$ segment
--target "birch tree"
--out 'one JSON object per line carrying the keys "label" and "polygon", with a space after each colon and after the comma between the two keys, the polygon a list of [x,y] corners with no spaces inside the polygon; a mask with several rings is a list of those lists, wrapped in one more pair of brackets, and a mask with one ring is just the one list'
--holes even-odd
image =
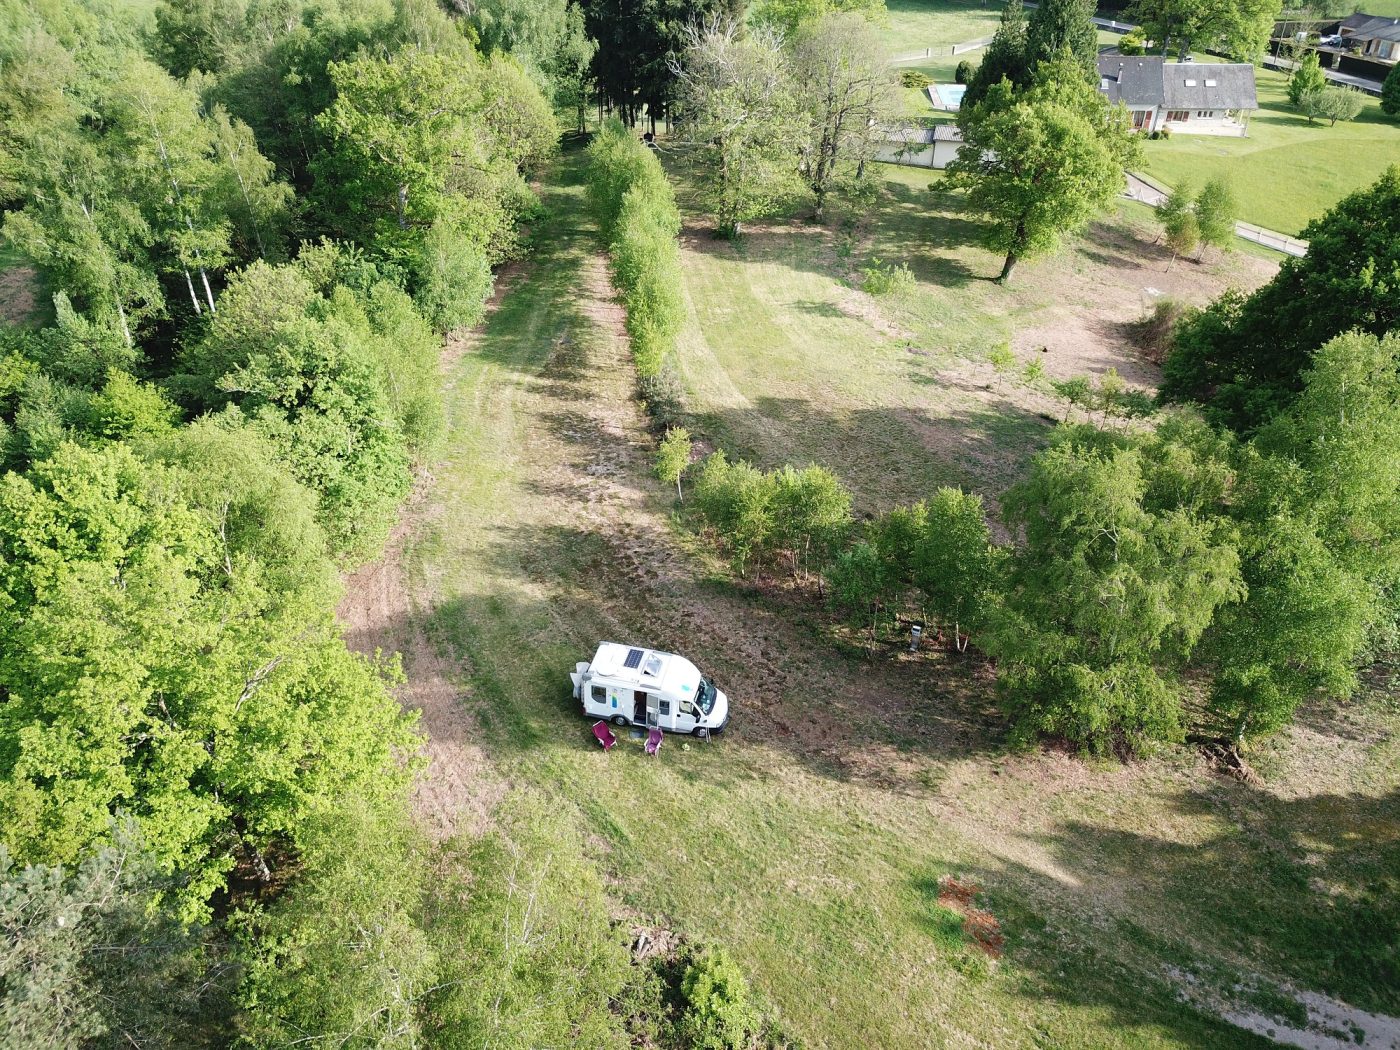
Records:
{"label": "birch tree", "polygon": [[715,216],[717,236],[738,238],[744,223],[771,213],[782,198],[798,187],[795,159],[805,140],[781,39],[773,30],[763,27],[744,34],[734,20],[713,18],[686,30],[684,49],[671,66],[677,82],[679,140],[689,149],[705,200]]}
{"label": "birch tree", "polygon": [[827,196],[831,191],[858,181],[883,138],[885,125],[898,113],[899,95],[888,61],[888,53],[868,20],[857,13],[832,14],[799,29],[791,50],[795,94],[807,124],[804,137],[801,172],[815,199],[814,217],[819,221],[824,217]]}

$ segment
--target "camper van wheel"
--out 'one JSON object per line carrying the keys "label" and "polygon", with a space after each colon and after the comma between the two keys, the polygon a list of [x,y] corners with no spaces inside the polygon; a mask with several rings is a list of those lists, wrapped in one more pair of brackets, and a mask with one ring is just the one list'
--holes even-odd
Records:
{"label": "camper van wheel", "polygon": [[620,714],[612,716],[610,720],[614,725],[621,726],[625,726],[629,724],[629,720]]}
{"label": "camper van wheel", "polygon": [[709,734],[707,728],[704,726],[698,726],[692,730],[691,736],[692,735],[698,738],[707,738]]}

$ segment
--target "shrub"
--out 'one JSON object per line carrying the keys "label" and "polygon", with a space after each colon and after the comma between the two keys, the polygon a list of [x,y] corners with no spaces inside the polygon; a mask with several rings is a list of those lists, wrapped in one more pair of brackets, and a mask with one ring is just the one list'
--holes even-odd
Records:
{"label": "shrub", "polygon": [[1395,65],[1389,72],[1383,83],[1380,101],[1380,108],[1386,115],[1393,116],[1400,115],[1400,65]]}
{"label": "shrub", "polygon": [[761,1014],[753,1002],[747,981],[738,966],[722,950],[715,948],[706,951],[691,961],[682,977],[681,990],[686,1002],[678,1023],[681,1042],[698,1050],[745,1050],[759,1032],[762,1024]]}
{"label": "shrub", "polygon": [[924,89],[932,83],[932,79],[927,75],[917,70],[907,69],[900,72],[900,83],[907,88]]}
{"label": "shrub", "polygon": [[973,68],[972,63],[968,60],[964,59],[959,62],[955,71],[955,82],[959,84],[965,85],[969,83],[973,74]]}
{"label": "shrub", "polygon": [[1170,298],[1162,298],[1155,302],[1150,312],[1134,326],[1132,332],[1134,341],[1152,363],[1161,364],[1170,352],[1176,327],[1185,310],[1184,304]]}
{"label": "shrub", "polygon": [[617,121],[611,121],[600,131],[589,148],[588,190],[609,244],[616,279],[627,313],[627,330],[639,377],[644,380],[659,375],[684,319],[678,236],[681,221],[671,188],[657,158]]}
{"label": "shrub", "polygon": [[683,500],[681,478],[690,463],[692,451],[692,444],[689,433],[685,428],[675,428],[668,431],[659,444],[654,466],[658,478],[666,483],[675,483],[678,499]]}
{"label": "shrub", "polygon": [[1119,50],[1121,54],[1129,56],[1136,56],[1144,54],[1146,43],[1146,36],[1141,27],[1137,27],[1119,39]]}
{"label": "shrub", "polygon": [[434,327],[441,331],[474,326],[482,319],[486,302],[491,293],[494,280],[485,248],[468,234],[449,223],[439,220],[425,234],[412,260],[415,281],[414,298],[419,308]]}
{"label": "shrub", "polygon": [[729,463],[723,452],[715,452],[705,459],[695,486],[695,500],[706,523],[713,528],[734,558],[741,575],[745,573],[750,558],[762,553],[773,529],[774,517],[773,499],[775,488],[773,476],[766,474],[744,461]]}
{"label": "shrub", "polygon": [[871,264],[861,270],[864,290],[873,295],[901,297],[912,291],[915,285],[915,278],[911,270],[902,263],[882,264],[879,259],[872,259]]}
{"label": "shrub", "polygon": [[643,374],[639,371],[637,382],[637,395],[656,430],[664,432],[682,421],[684,414],[684,389],[683,384],[671,360],[663,360],[661,367],[655,374]]}

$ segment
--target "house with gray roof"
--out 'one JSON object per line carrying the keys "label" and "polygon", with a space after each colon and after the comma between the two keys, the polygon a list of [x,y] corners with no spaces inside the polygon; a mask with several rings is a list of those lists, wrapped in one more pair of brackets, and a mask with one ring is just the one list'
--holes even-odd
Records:
{"label": "house with gray roof", "polygon": [[1100,88],[1112,104],[1122,102],[1130,112],[1134,129],[1146,133],[1161,131],[1238,137],[1246,135],[1249,115],[1258,107],[1253,65],[1245,64],[1173,62],[1161,56],[1129,56],[1107,51],[1098,57]]}
{"label": "house with gray roof", "polygon": [[1338,39],[1343,49],[1371,61],[1393,66],[1400,61],[1400,18],[1375,16],[1359,12],[1338,23]]}

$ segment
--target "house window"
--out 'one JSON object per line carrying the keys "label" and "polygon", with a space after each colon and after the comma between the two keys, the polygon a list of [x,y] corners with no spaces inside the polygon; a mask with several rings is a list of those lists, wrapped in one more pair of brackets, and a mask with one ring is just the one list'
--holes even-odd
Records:
{"label": "house window", "polygon": [[1150,111],[1144,110],[1133,111],[1133,128],[1140,129],[1147,125],[1150,117]]}
{"label": "house window", "polygon": [[1195,115],[1199,118],[1203,118],[1208,119],[1216,117],[1216,113],[1213,111],[1197,111]]}
{"label": "house window", "polygon": [[1184,122],[1188,120],[1190,116],[1190,111],[1169,111],[1166,118],[1170,122]]}

